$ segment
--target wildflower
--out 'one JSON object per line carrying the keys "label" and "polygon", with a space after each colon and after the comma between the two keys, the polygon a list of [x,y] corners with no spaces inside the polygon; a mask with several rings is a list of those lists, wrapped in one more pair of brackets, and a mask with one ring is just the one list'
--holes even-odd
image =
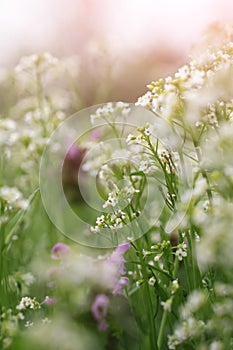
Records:
{"label": "wildflower", "polygon": [[130,246],[130,245],[129,243],[125,243],[120,245],[116,248],[116,253],[119,254],[123,254],[129,250]]}
{"label": "wildflower", "polygon": [[126,273],[125,265],[124,267],[125,260],[122,255],[130,248],[130,243],[124,243],[126,244],[119,245],[116,249],[108,258],[106,262],[111,264],[115,270],[115,274],[113,274],[112,278],[112,282],[113,294],[123,294],[122,288],[123,289],[128,283],[128,279],[129,278],[120,276]]}
{"label": "wildflower", "polygon": [[8,131],[12,131],[16,130],[16,124],[14,120],[10,119],[1,119],[0,122],[0,129],[3,130]]}
{"label": "wildflower", "polygon": [[43,302],[43,304],[47,305],[48,306],[56,304],[57,302],[56,298],[52,297],[46,296]]}
{"label": "wildflower", "polygon": [[137,281],[136,282],[136,287],[139,288],[140,286],[141,285],[142,285],[144,281],[143,280],[139,280]]}
{"label": "wildflower", "polygon": [[35,277],[29,272],[21,275],[23,281],[26,286],[28,286],[32,285],[35,281]]}
{"label": "wildflower", "polygon": [[154,257],[154,261],[158,262],[162,255],[163,254],[158,254]]}
{"label": "wildflower", "polygon": [[51,323],[51,320],[46,317],[42,319],[42,324],[47,324]]}
{"label": "wildflower", "polygon": [[200,242],[200,237],[195,231],[194,233],[194,237],[196,242]]}
{"label": "wildflower", "polygon": [[179,342],[177,338],[173,335],[168,335],[168,348],[171,350],[175,350],[179,344]]}
{"label": "wildflower", "polygon": [[172,298],[167,299],[164,303],[164,301],[161,302],[162,308],[163,306],[164,311],[166,311],[170,312],[171,310],[172,302]]}
{"label": "wildflower", "polygon": [[102,227],[105,221],[105,216],[103,215],[99,216],[101,217],[97,217],[96,222],[96,223],[98,227]]}
{"label": "wildflower", "polygon": [[20,312],[16,315],[19,320],[24,320],[25,317],[24,316],[22,312]]}
{"label": "wildflower", "polygon": [[58,243],[53,247],[52,252],[52,258],[55,259],[61,259],[63,257],[70,251],[70,246],[69,248],[66,244],[62,243]]}
{"label": "wildflower", "polygon": [[156,281],[155,277],[151,277],[148,282],[150,284],[148,285],[154,286],[156,282]]}
{"label": "wildflower", "polygon": [[114,291],[113,289],[113,294],[123,294],[122,289],[128,285],[129,281],[128,277],[122,276],[118,281],[118,282],[115,286]]}
{"label": "wildflower", "polygon": [[205,298],[205,294],[201,291],[197,291],[197,290],[191,293],[188,298],[187,301],[183,307],[181,311],[181,316],[182,314],[183,319],[186,319],[194,313],[198,311],[204,304],[206,300]]}
{"label": "wildflower", "polygon": [[129,104],[121,101],[117,101],[119,102],[116,102],[116,105],[117,109],[123,109],[124,111],[124,109],[129,107]]}
{"label": "wildflower", "polygon": [[153,128],[154,130],[153,126],[148,123],[147,123],[145,128],[144,131],[145,136],[147,136],[147,137],[151,135],[153,132]]}
{"label": "wildflower", "polygon": [[26,310],[27,308],[32,310],[36,310],[36,309],[40,308],[40,304],[37,302],[35,298],[33,298],[26,296],[27,297],[22,297],[21,301],[20,302],[16,307],[16,309],[21,311],[22,310]]}
{"label": "wildflower", "polygon": [[182,248],[181,250],[180,248],[176,250],[176,256],[178,257],[179,261],[182,261],[184,256],[185,258],[187,256],[187,252],[182,250]]}
{"label": "wildflower", "polygon": [[126,139],[126,143],[129,145],[135,143],[136,143],[136,136],[135,136],[131,134],[129,134]]}
{"label": "wildflower", "polygon": [[91,226],[90,229],[91,232],[95,234],[100,232],[100,230],[99,226]]}
{"label": "wildflower", "polygon": [[175,254],[178,258],[179,261],[182,261],[185,256],[186,258],[187,254],[187,245],[184,243],[182,243],[178,245],[178,249],[177,249]]}
{"label": "wildflower", "polygon": [[17,209],[27,210],[29,206],[29,201],[24,199],[19,199],[21,200],[17,200],[14,204],[14,208]]}
{"label": "wildflower", "polygon": [[15,187],[11,187],[5,186],[0,188],[0,198],[10,204],[12,204],[14,203],[22,197],[22,193]]}
{"label": "wildflower", "polygon": [[109,206],[114,207],[117,205],[118,201],[118,191],[113,191],[108,194],[108,198],[106,202],[103,204],[103,208],[105,208]]}
{"label": "wildflower", "polygon": [[100,331],[103,331],[107,329],[108,327],[108,325],[105,319],[107,315],[108,305],[109,307],[109,301],[108,297],[104,294],[101,294],[97,295],[93,303],[91,308],[92,314],[95,319],[98,323],[98,327]]}
{"label": "wildflower", "polygon": [[175,280],[173,280],[172,283],[172,294],[174,294],[179,288],[179,284],[177,279]]}
{"label": "wildflower", "polygon": [[148,91],[144,96],[140,97],[139,97],[138,101],[134,104],[137,106],[148,107],[150,105],[151,101],[151,99],[152,95],[150,91]]}
{"label": "wildflower", "polygon": [[130,186],[126,187],[126,192],[127,196],[131,196],[130,197],[138,193],[140,193],[140,190],[135,189],[132,185],[128,185]]}
{"label": "wildflower", "polygon": [[151,252],[144,249],[142,251],[144,257],[149,256],[152,254]]}
{"label": "wildflower", "polygon": [[214,341],[210,344],[210,348],[208,349],[213,350],[223,350],[224,348],[222,342],[218,341]]}

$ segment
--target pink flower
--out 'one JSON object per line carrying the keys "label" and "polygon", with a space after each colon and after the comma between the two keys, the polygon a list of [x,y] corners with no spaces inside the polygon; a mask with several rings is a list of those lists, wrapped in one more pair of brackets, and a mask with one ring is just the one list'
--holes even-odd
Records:
{"label": "pink flower", "polygon": [[52,252],[52,258],[55,259],[60,259],[66,255],[70,250],[70,247],[63,243],[58,243],[53,247]]}
{"label": "pink flower", "polygon": [[128,283],[128,279],[129,278],[120,276],[126,274],[126,270],[124,264],[125,264],[125,260],[123,256],[122,255],[130,248],[130,244],[128,243],[124,243],[126,244],[119,245],[116,249],[109,257],[107,260],[107,264],[112,264],[115,269],[115,274],[112,278],[113,291],[111,292],[114,294],[123,294],[123,289]]}
{"label": "pink flower", "polygon": [[57,299],[53,297],[46,296],[44,302],[43,303],[48,306],[55,305],[57,303]]}
{"label": "pink flower", "polygon": [[115,294],[123,295],[121,294],[123,294],[123,290],[122,289],[128,285],[129,281],[129,279],[127,277],[123,276],[121,277],[120,278],[115,285],[115,287],[112,293]]}
{"label": "pink flower", "polygon": [[101,134],[100,130],[95,130],[91,133],[90,140],[93,141],[98,141],[100,139],[101,135]]}
{"label": "pink flower", "polygon": [[103,331],[107,329],[108,327],[108,325],[105,319],[107,314],[109,304],[109,300],[107,296],[104,294],[101,294],[97,295],[92,305],[91,311],[92,309],[92,314],[95,319],[98,323],[98,327],[100,331]]}
{"label": "pink flower", "polygon": [[74,184],[74,186],[77,182],[77,178],[83,158],[86,152],[86,150],[78,146],[77,144],[73,143],[70,147],[68,151],[65,156],[63,167],[62,176],[63,184]]}
{"label": "pink flower", "polygon": [[130,243],[126,243],[122,244],[117,247],[115,252],[118,254],[123,254],[127,251],[128,251],[130,247]]}

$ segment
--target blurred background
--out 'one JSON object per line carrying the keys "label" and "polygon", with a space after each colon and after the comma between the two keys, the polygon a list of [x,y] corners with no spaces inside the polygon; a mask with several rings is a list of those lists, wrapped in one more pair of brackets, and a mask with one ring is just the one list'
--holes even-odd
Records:
{"label": "blurred background", "polygon": [[26,55],[47,51],[59,58],[66,56],[77,56],[77,63],[80,72],[79,76],[85,106],[102,102],[119,100],[133,102],[146,91],[146,85],[151,81],[174,73],[178,67],[188,61],[188,56],[199,41],[210,34],[214,36],[218,35],[220,25],[231,22],[233,10],[233,0],[117,0],[15,0],[1,0],[0,21],[0,67],[10,67],[17,63],[22,55]]}

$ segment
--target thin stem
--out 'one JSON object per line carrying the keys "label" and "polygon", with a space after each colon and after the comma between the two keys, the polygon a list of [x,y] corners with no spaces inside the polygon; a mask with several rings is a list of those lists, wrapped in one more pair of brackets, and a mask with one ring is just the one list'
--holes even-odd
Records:
{"label": "thin stem", "polygon": [[163,337],[167,321],[168,314],[168,310],[164,310],[161,322],[161,324],[158,337],[158,348],[159,350],[162,349],[162,348],[164,337]]}
{"label": "thin stem", "polygon": [[174,268],[173,273],[173,278],[176,279],[177,277],[179,265],[179,260],[177,255],[175,258]]}
{"label": "thin stem", "polygon": [[[158,350],[157,342],[156,340],[157,338],[155,324],[152,309],[153,311],[153,306],[150,293],[149,286],[147,282],[147,275],[146,266],[143,260],[143,257],[141,251],[140,254],[140,260],[144,282],[144,283],[142,287],[144,290],[144,299],[147,311],[148,319],[150,326],[149,338],[150,340],[150,349],[157,350]],[[140,249],[137,250],[140,251]]]}
{"label": "thin stem", "polygon": [[[210,185],[207,173],[205,170],[201,168],[201,173],[203,177],[206,181],[208,186],[207,190],[206,190],[208,198],[210,203],[212,202],[212,192],[210,188]],[[200,150],[199,145],[192,132],[193,131],[190,131],[192,139],[196,152],[197,158],[200,165],[201,162],[201,154]]]}

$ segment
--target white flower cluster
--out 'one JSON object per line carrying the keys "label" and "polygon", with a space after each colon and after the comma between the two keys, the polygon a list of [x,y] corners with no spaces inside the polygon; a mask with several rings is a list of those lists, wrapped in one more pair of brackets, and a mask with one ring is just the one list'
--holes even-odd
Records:
{"label": "white flower cluster", "polygon": [[16,187],[12,187],[4,186],[2,187],[0,187],[0,200],[7,204],[9,210],[10,209],[14,209],[18,210],[22,209],[25,210],[27,209],[29,204],[28,200],[24,199],[22,194]]}
{"label": "white flower cluster", "polygon": [[[143,96],[139,98],[136,104],[147,108],[166,119],[172,120],[183,119],[187,105],[192,99],[196,104],[199,97],[198,105],[202,111],[199,118],[194,122],[198,126],[206,124],[212,126],[218,125],[220,118],[228,116],[232,117],[232,99],[231,95],[232,89],[230,82],[232,78],[233,50],[233,44],[230,42],[216,52],[212,52],[211,49],[203,54],[203,56],[192,60],[189,65],[186,65],[179,69],[172,79],[170,76],[148,85],[149,91]],[[227,93],[229,97],[226,101],[226,95],[216,86],[224,83],[224,80],[229,82]],[[216,102],[219,97],[224,99]],[[206,88],[212,85],[211,90]],[[199,90],[202,92],[198,95]],[[186,114],[187,117],[191,114]],[[192,116],[190,121],[192,122]]]}
{"label": "white flower cluster", "polygon": [[49,68],[53,67],[58,64],[59,60],[50,54],[51,53],[45,52],[47,53],[39,54],[34,54],[30,56],[26,56],[22,57],[19,63],[15,68],[16,73],[20,73],[24,71],[29,73],[36,69],[40,69],[40,73],[44,72]]}
{"label": "white flower cluster", "polygon": [[13,313],[12,309],[5,309],[5,307],[2,308],[2,313],[0,314],[1,330],[1,338],[0,336],[1,344],[3,349],[7,349],[11,347],[13,340],[13,339],[17,334],[19,330],[19,322],[20,320],[24,320],[24,316],[23,313],[19,312],[16,314]]}
{"label": "white flower cluster", "polygon": [[23,296],[20,302],[16,307],[16,309],[22,311],[28,309],[35,310],[41,307],[40,306],[39,302],[35,299],[37,298],[33,298],[26,296],[24,298]]}
{"label": "white flower cluster", "polygon": [[114,104],[112,103],[108,103],[102,107],[99,107],[95,112],[95,113],[90,116],[91,123],[94,124],[98,121],[106,121],[109,123],[113,123],[117,121],[119,122],[120,121],[125,120],[125,119],[130,112],[130,108],[128,103],[120,102],[118,102]]}
{"label": "white flower cluster", "polygon": [[102,227],[103,228],[108,228],[112,230],[114,232],[118,229],[122,228],[124,223],[126,222],[127,217],[125,212],[119,209],[119,210],[114,211],[113,213],[109,213],[105,215],[102,215],[96,219],[96,225],[90,228],[91,232],[95,233],[99,233]]}
{"label": "white flower cluster", "polygon": [[182,243],[178,245],[176,250],[175,254],[178,258],[179,261],[182,261],[184,257],[187,257],[187,245],[186,243]]}
{"label": "white flower cluster", "polygon": [[[60,60],[48,53],[36,54],[22,58],[14,70],[7,70],[4,79],[0,81],[1,89],[6,88],[6,105],[0,112],[0,142],[1,152],[4,163],[4,174],[5,178],[11,178],[14,173],[17,179],[17,187],[29,194],[38,186],[38,167],[41,156],[51,134],[65,118],[68,115],[77,110],[77,105],[79,98],[75,92],[69,88],[75,77],[76,80],[79,69],[79,63],[76,57],[65,58]],[[19,206],[26,208],[27,202],[20,201]],[[54,145],[55,150],[58,145]]]}
{"label": "white flower cluster", "polygon": [[174,334],[168,336],[168,346],[170,350],[175,350],[180,344],[193,337],[195,337],[200,336],[203,332],[205,328],[205,326],[204,322],[200,320],[196,320],[195,318],[191,317],[190,317],[183,321],[183,323],[178,327],[176,327]]}

